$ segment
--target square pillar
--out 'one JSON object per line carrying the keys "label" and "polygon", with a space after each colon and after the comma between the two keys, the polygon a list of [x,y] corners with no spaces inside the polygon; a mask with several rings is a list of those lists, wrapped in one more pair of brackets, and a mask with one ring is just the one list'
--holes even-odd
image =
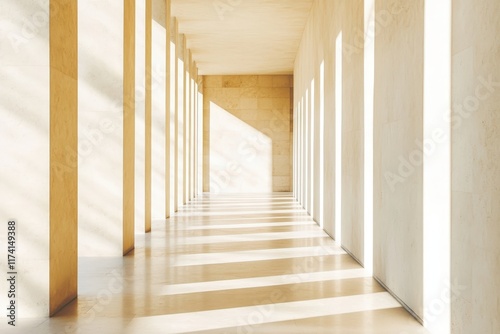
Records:
{"label": "square pillar", "polygon": [[177,160],[176,169],[176,190],[175,211],[184,204],[183,200],[184,188],[184,128],[185,96],[184,87],[185,89],[184,50],[185,40],[184,35],[178,33],[178,21],[176,21],[176,60],[176,109],[175,126],[176,148],[176,162]]}

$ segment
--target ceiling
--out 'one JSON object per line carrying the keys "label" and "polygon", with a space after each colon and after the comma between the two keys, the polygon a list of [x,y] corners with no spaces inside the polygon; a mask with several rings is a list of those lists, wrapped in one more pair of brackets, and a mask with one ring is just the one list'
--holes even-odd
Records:
{"label": "ceiling", "polygon": [[191,51],[199,69],[199,73],[203,75],[252,74],[291,74],[299,44],[314,0],[172,0],[172,14],[179,20],[179,32],[186,35],[187,46]]}

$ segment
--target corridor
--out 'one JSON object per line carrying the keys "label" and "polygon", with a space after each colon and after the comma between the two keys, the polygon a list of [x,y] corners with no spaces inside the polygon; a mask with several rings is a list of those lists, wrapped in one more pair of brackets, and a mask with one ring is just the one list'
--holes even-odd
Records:
{"label": "corridor", "polygon": [[0,3],[0,150],[4,159],[0,167],[0,266],[4,275],[0,282],[0,303],[4,311],[0,334],[145,333],[287,333],[499,334],[500,330],[500,0],[125,0],[121,1],[19,0]]}
{"label": "corridor", "polygon": [[[426,332],[396,301],[323,231],[295,201],[291,195],[274,193],[266,195],[204,195],[182,208],[168,221],[154,221],[152,234],[137,235],[137,248],[125,258],[80,258],[79,298],[54,317],[31,323],[31,333],[216,333],[220,334],[239,333],[380,333],[409,334]],[[27,322],[23,320],[22,328],[26,329]]]}

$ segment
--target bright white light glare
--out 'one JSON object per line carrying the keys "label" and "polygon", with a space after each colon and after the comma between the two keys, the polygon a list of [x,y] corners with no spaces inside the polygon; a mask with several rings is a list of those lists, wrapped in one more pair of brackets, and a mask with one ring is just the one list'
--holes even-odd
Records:
{"label": "bright white light glare", "polygon": [[226,193],[260,193],[273,192],[273,146],[272,139],[264,133],[243,121],[215,103],[210,101],[210,180],[210,191],[217,194]]}
{"label": "bright white light glare", "polygon": [[310,139],[310,156],[309,160],[310,164],[310,193],[309,191],[310,196],[309,213],[314,217],[315,185],[314,179],[315,173],[314,174],[315,168],[315,135],[316,131],[315,126],[315,80],[313,79],[310,85],[310,106],[309,115],[310,119],[309,123]]}
{"label": "bright white light glare", "polygon": [[304,180],[305,188],[304,195],[305,193],[304,200],[304,207],[307,212],[310,212],[309,201],[311,194],[310,190],[311,190],[309,179],[310,171],[310,157],[309,153],[310,147],[309,121],[309,89],[307,89],[305,93],[305,98],[304,120],[305,118],[304,125],[304,166],[305,164],[304,171]]}
{"label": "bright white light glare", "polygon": [[300,173],[301,191],[301,202],[303,207],[305,208],[306,196],[306,183],[305,176],[306,174],[305,167],[306,169],[305,160],[306,155],[305,150],[305,130],[304,132],[305,124],[305,111],[304,104],[305,106],[304,96],[302,96],[300,103],[301,104],[299,117],[300,121],[300,133],[299,137],[300,141],[300,169],[301,175]]}
{"label": "bright white light glare", "polygon": [[335,174],[335,240],[341,245],[342,228],[341,215],[342,177],[342,65],[343,61],[342,46],[342,32],[340,32],[336,39],[336,61],[335,65],[336,71],[335,70],[336,80],[335,84],[336,96],[335,120],[336,126],[336,138],[335,149],[336,153]]}
{"label": "bright white light glare", "polygon": [[325,238],[325,232],[321,230],[311,230],[309,231],[279,232],[261,233],[248,234],[228,235],[201,236],[189,237],[176,240],[177,244],[182,245],[211,244],[234,242],[249,242],[268,241],[288,239],[318,238]]}
{"label": "bright white light glare", "polygon": [[232,289],[238,289],[264,287],[278,286],[289,283],[293,283],[297,281],[297,277],[300,277],[300,283],[317,282],[370,277],[372,276],[363,269],[349,269],[345,270],[335,270],[331,271],[315,272],[304,274],[299,274],[295,276],[290,274],[271,276],[239,279],[215,281],[200,282],[168,285],[164,285],[160,287],[159,295],[175,295],[191,293],[201,293],[211,291],[218,291]]}
{"label": "bright white light glare", "polygon": [[319,142],[320,146],[319,150],[320,154],[319,160],[320,176],[319,184],[320,188],[319,195],[319,206],[320,210],[319,217],[319,223],[321,228],[325,227],[324,226],[324,189],[325,175],[324,166],[325,162],[324,155],[324,143],[325,139],[324,132],[325,124],[324,120],[325,104],[325,65],[323,60],[320,67],[320,84],[319,82],[320,90],[320,94],[319,125]]}
{"label": "bright white light glare", "polygon": [[[198,331],[215,330],[223,333],[225,328],[240,327],[243,321],[252,320],[252,314],[262,314],[261,310],[265,307],[266,310],[272,309],[272,316],[263,318],[259,323],[266,323],[295,320],[328,316],[339,314],[347,314],[400,307],[399,303],[387,292],[381,292],[349,296],[335,297],[300,301],[277,303],[265,305],[248,306],[215,310],[142,317],[135,317],[127,327],[129,332],[138,332],[147,327],[150,332],[173,333],[186,333]],[[243,326],[243,330],[252,329],[249,324],[247,329]],[[210,319],[217,319],[217,321],[210,321]]]}
{"label": "bright white light glare", "polygon": [[[322,246],[318,247],[295,247],[279,249],[266,249],[242,251],[237,251],[217,253],[189,254],[180,254],[175,257],[175,260],[172,266],[178,267],[183,266],[196,266],[200,265],[236,263],[271,260],[286,259],[320,256],[342,255],[347,254],[343,249],[337,246]],[[304,232],[308,232],[308,230],[304,230]]]}
{"label": "bright white light glare", "polygon": [[367,36],[364,47],[364,266],[366,270],[372,271],[373,267],[373,133],[374,83],[374,34],[371,30],[375,23],[375,5],[374,0],[365,0],[365,36]]}
{"label": "bright white light glare", "polygon": [[[431,333],[450,334],[450,302],[442,302],[442,296],[450,296],[450,201],[451,164],[450,157],[450,125],[445,116],[451,109],[451,0],[425,1],[424,90],[424,100],[423,131],[425,151],[430,147],[432,152],[423,154],[423,173],[424,177],[423,200],[424,276],[424,324]],[[440,131],[446,140],[439,143],[432,141],[434,131]],[[440,312],[435,312],[436,301],[441,301]]]}

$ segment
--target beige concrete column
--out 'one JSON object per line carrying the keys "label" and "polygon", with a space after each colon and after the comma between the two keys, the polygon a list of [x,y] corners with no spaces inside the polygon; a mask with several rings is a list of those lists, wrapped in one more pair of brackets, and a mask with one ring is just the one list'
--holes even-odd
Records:
{"label": "beige concrete column", "polygon": [[172,39],[175,45],[175,91],[175,100],[174,131],[174,177],[174,212],[177,212],[179,205],[179,136],[179,114],[181,103],[179,97],[180,93],[181,75],[179,74],[180,70],[179,58],[181,51],[180,41],[180,37],[178,31],[178,21],[174,16],[173,21],[173,34]]}
{"label": "beige concrete column", "polygon": [[296,96],[299,96],[298,90],[294,84],[294,98],[296,106],[296,115],[295,119],[297,131],[297,157],[296,161],[297,165],[297,177],[296,179],[297,197],[296,197],[300,204],[302,202],[302,191],[303,187],[302,178],[302,152],[301,148],[302,136],[302,131],[301,108],[300,99],[297,99]]}
{"label": "beige concrete column", "polygon": [[[7,269],[7,245],[16,247],[13,254],[16,260],[9,272],[14,272],[16,291],[16,298],[8,298],[10,283],[4,278],[0,282],[0,304],[7,306],[14,299],[16,310],[16,325],[21,317],[44,317],[54,313],[77,295],[77,180],[78,176],[77,117],[77,7],[75,2],[63,0],[46,1],[22,1],[2,3],[0,15],[0,30],[5,33],[0,45],[0,131],[3,139],[0,143],[0,147],[4,160],[0,167],[2,186],[0,193],[0,217],[1,223],[0,244],[4,246],[0,262],[1,268]],[[4,316],[5,321],[0,325],[0,332],[6,332],[10,320]],[[9,221],[15,221],[16,229],[8,229]],[[11,232],[11,240],[7,239],[7,232]]]}
{"label": "beige concrete column", "polygon": [[165,63],[166,69],[165,106],[165,175],[164,179],[165,191],[165,218],[170,217],[172,207],[171,206],[171,198],[172,194],[171,189],[171,178],[170,176],[172,172],[171,165],[171,128],[170,123],[171,111],[172,91],[171,86],[172,82],[171,80],[173,73],[171,65],[172,52],[171,47],[171,36],[172,32],[171,15],[171,0],[166,0],[165,11],[166,51],[166,56]]}
{"label": "beige concrete column", "polygon": [[364,166],[364,99],[359,97],[364,95],[364,52],[349,53],[349,47],[356,44],[360,31],[364,31],[364,4],[362,0],[355,0],[345,6],[343,30],[343,45],[342,78],[342,131],[342,164],[341,168],[342,172],[342,205],[341,210],[342,232],[342,244],[360,263],[364,263]]}
{"label": "beige concrete column", "polygon": [[184,55],[183,59],[184,65],[184,74],[183,87],[184,91],[183,98],[183,110],[184,110],[182,122],[183,130],[182,140],[183,144],[183,167],[182,171],[183,175],[183,181],[182,188],[183,186],[182,204],[187,204],[189,192],[188,194],[189,172],[188,174],[189,166],[189,131],[190,103],[190,61],[189,63],[190,55],[190,51],[187,47],[187,42],[185,38],[183,43],[184,51]]}
{"label": "beige concrete column", "polygon": [[187,187],[188,193],[187,200],[189,201],[193,199],[194,171],[194,163],[193,159],[194,153],[194,127],[193,129],[194,121],[195,101],[194,80],[194,76],[196,72],[196,69],[194,65],[192,52],[189,49],[189,101],[188,128],[188,171],[187,180],[188,178]]}
{"label": "beige concrete column", "polygon": [[[311,118],[312,136],[312,150],[314,155],[312,168],[311,172],[313,173],[312,178],[313,190],[312,188],[313,202],[311,208],[311,214],[313,218],[318,224],[322,224],[322,221],[320,211],[320,207],[322,194],[320,193],[321,189],[321,152],[322,146],[320,143],[320,137],[322,134],[320,120],[320,60],[317,56],[313,64],[314,64],[314,79],[311,85],[311,100],[312,108],[311,112],[312,120]],[[320,40],[316,40],[314,47],[316,53],[320,53],[322,51],[323,47]]]}
{"label": "beige concrete column", "polygon": [[[335,180],[336,174],[336,114],[336,107],[335,84],[336,74],[335,70],[336,66],[336,47],[335,43],[325,43],[324,48],[325,56],[324,71],[325,75],[324,80],[324,106],[325,110],[324,119],[324,168],[325,172],[323,200],[323,211],[324,223],[323,227],[327,233],[335,239],[339,238],[335,234],[335,230],[336,224],[340,224],[340,222],[336,222],[335,218],[336,212],[336,198],[335,194],[336,190],[336,184]],[[340,24],[339,20],[332,20],[333,22],[328,34],[323,37],[325,42],[337,38]],[[326,6],[322,9],[327,13],[331,13],[337,11],[336,7],[337,3],[323,2]]]}
{"label": "beige concrete column", "polygon": [[[184,61],[185,49],[185,38],[183,34],[177,34],[177,47],[176,51],[177,55],[177,71],[176,69],[177,77],[177,102],[176,125],[177,151],[177,199],[176,210],[184,204],[184,179],[185,175],[184,170],[184,140],[185,132],[184,128],[185,110],[185,65]],[[178,33],[178,24],[176,27]]]}
{"label": "beige concrete column", "polygon": [[135,236],[134,220],[135,214],[135,112],[135,0],[125,0],[124,7],[124,61],[123,65],[124,81],[124,91],[123,112],[124,116],[123,125],[123,206],[123,254],[126,254],[134,248]]}
{"label": "beige concrete column", "polygon": [[[297,138],[297,200],[302,204],[303,196],[302,163],[303,154],[302,151],[302,139],[303,141],[302,132],[302,116],[300,99],[294,98],[296,101],[296,116]],[[294,85],[294,96],[299,97],[298,90]]]}
{"label": "beige concrete column", "polygon": [[197,127],[198,121],[198,70],[196,66],[196,62],[194,62],[194,69],[195,67],[193,78],[193,95],[194,93],[193,99],[194,103],[193,118],[193,153],[192,157],[193,161],[193,171],[192,197],[196,199],[197,195],[198,177],[197,179],[198,171],[198,125]]}
{"label": "beige concrete column", "polygon": [[[210,103],[205,97],[202,102],[203,102],[203,116],[202,114],[203,121],[202,123],[203,133],[203,192],[210,192],[210,136]],[[207,82],[206,76],[202,76],[202,81],[204,90],[213,84],[209,81]]]}
{"label": "beige concrete column", "polygon": [[[374,276],[396,295],[423,321],[424,315],[424,262],[423,187],[424,177],[422,160],[416,164],[410,163],[419,159],[417,142],[423,143],[424,81],[424,0],[404,3],[404,9],[391,6],[392,2],[388,0],[376,1],[375,13],[384,13],[391,22],[376,38],[375,47],[375,81],[374,106]],[[402,267],[409,268],[403,271],[396,269]],[[405,80],[410,76],[413,80]]]}
{"label": "beige concrete column", "polygon": [[204,181],[204,118],[204,114],[203,89],[204,91],[203,77],[198,72],[197,81],[198,88],[197,92],[198,98],[197,102],[198,124],[197,132],[198,134],[198,149],[197,153],[198,157],[198,170],[197,177],[198,181],[197,190],[197,195],[201,195],[203,193]]}
{"label": "beige concrete column", "polygon": [[307,86],[304,90],[304,95],[302,96],[301,103],[302,130],[302,173],[303,191],[302,202],[303,206],[307,211],[308,205],[308,199],[310,195],[308,192],[309,187],[309,183],[308,163],[309,158],[308,155],[308,143],[307,118],[307,112],[308,108],[307,103],[307,91],[308,93]]}
{"label": "beige concrete column", "polygon": [[49,273],[50,289],[49,293],[50,299],[49,315],[55,313],[77,296],[78,260],[78,236],[78,201],[77,197],[78,167],[73,168],[62,175],[60,168],[68,159],[67,150],[76,151],[78,144],[77,134],[78,130],[78,84],[77,41],[78,29],[77,24],[78,10],[76,2],[65,0],[50,0],[50,145],[50,264]]}
{"label": "beige concrete column", "polygon": [[[296,128],[296,124],[294,121],[293,126],[292,135],[293,133],[292,140],[292,190],[292,194],[295,199],[297,198],[296,193],[296,189],[297,185],[296,180],[296,166],[297,168],[296,161],[296,133],[297,135]],[[292,100],[293,111],[292,115],[292,119],[296,119],[296,110],[295,105]]]}
{"label": "beige concrete column", "polygon": [[188,178],[187,187],[187,201],[190,201],[192,198],[192,186],[193,182],[192,171],[193,163],[192,159],[193,147],[194,140],[193,139],[193,131],[192,127],[194,116],[194,98],[193,81],[194,65],[192,59],[192,53],[190,49],[188,52],[189,71],[188,72],[189,77],[188,84],[188,88],[189,93],[188,97],[189,109],[187,120],[187,163],[187,174]]}
{"label": "beige concrete column", "polygon": [[315,162],[314,141],[314,110],[313,112],[314,104],[314,80],[308,82],[306,97],[306,133],[307,153],[306,157],[307,171],[307,180],[306,205],[305,207],[308,213],[312,215],[313,214],[314,196],[314,172],[313,170]]}
{"label": "beige concrete column", "polygon": [[192,105],[191,132],[191,154],[190,158],[191,162],[191,176],[190,199],[194,199],[196,195],[195,196],[196,180],[196,137],[197,139],[196,133],[197,111],[197,89],[196,85],[197,75],[197,68],[196,64],[194,60],[192,60],[192,79],[191,83],[192,87]]}
{"label": "beige concrete column", "polygon": [[184,46],[185,46],[185,90],[185,103],[184,126],[184,138],[183,136],[184,145],[184,199],[183,200],[186,204],[189,200],[190,174],[189,172],[190,168],[190,144],[191,146],[190,137],[191,133],[190,131],[191,109],[192,108],[191,99],[192,94],[191,87],[191,53],[187,46],[187,40]]}
{"label": "beige concrete column", "polygon": [[198,195],[198,159],[199,145],[198,147],[199,140],[199,136],[198,127],[200,119],[199,120],[198,109],[199,90],[198,81],[198,69],[195,62],[193,62],[194,69],[193,82],[193,101],[194,105],[193,114],[193,154],[192,158],[193,164],[193,171],[192,179],[193,177],[192,192],[192,198],[196,198]]}
{"label": "beige concrete column", "polygon": [[500,205],[500,65],[499,58],[500,42],[499,38],[500,24],[498,17],[500,10],[500,2],[495,0],[476,1],[470,0],[454,0],[452,10],[452,41],[451,92],[452,100],[451,127],[451,271],[452,292],[451,313],[451,333],[500,333],[500,282],[498,278],[500,274]]}
{"label": "beige concrete column", "polygon": [[151,196],[152,192],[151,188],[152,172],[152,167],[151,163],[152,159],[151,153],[152,139],[152,135],[151,131],[152,125],[152,49],[152,0],[146,0],[145,37],[145,88],[145,164],[144,162],[145,170],[145,232],[151,232],[151,212],[152,205]]}
{"label": "beige concrete column", "polygon": [[[297,111],[297,120],[296,118],[297,126],[297,167],[298,173],[297,177],[298,187],[298,193],[297,198],[299,203],[303,204],[303,185],[302,172],[303,174],[302,161],[303,156],[302,147],[302,142],[303,138],[302,133],[302,112],[300,98],[298,100],[296,97]],[[294,91],[294,96],[300,96],[297,93],[298,89],[294,87],[295,93]]]}

